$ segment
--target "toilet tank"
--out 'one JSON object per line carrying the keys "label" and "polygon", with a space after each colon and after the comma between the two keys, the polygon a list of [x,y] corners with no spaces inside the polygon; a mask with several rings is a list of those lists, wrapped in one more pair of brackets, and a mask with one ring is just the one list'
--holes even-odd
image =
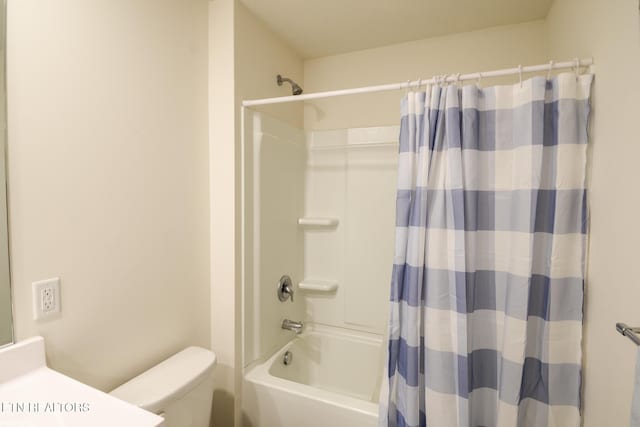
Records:
{"label": "toilet tank", "polygon": [[164,417],[166,421],[166,427],[209,427],[212,406],[213,386],[212,374],[216,363],[216,357],[213,352],[199,347],[189,347],[169,358],[115,389],[109,394]]}

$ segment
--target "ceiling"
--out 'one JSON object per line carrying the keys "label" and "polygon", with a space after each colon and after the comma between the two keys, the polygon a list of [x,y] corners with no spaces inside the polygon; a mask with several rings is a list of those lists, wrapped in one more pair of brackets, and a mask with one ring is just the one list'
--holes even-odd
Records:
{"label": "ceiling", "polygon": [[305,59],[376,47],[414,40],[481,29],[501,25],[520,23],[545,18],[553,0],[242,0],[247,7]]}

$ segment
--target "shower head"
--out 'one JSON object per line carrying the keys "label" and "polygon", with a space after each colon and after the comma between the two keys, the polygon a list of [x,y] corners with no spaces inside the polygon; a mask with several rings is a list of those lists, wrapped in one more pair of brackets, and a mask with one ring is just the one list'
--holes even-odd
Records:
{"label": "shower head", "polygon": [[291,84],[292,88],[292,94],[295,95],[299,95],[303,93],[303,89],[294,81],[288,78],[280,76],[278,73],[277,78],[277,82],[278,86],[282,86],[283,82],[288,82]]}
{"label": "shower head", "polygon": [[295,95],[299,95],[303,93],[303,89],[297,84],[293,82],[292,83],[292,94]]}

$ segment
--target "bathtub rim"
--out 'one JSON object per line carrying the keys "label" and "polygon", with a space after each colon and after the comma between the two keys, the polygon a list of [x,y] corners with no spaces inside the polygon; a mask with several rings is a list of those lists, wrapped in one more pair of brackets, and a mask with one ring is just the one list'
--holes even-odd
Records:
{"label": "bathtub rim", "polygon": [[277,349],[269,356],[256,361],[244,368],[243,379],[252,383],[318,401],[345,409],[355,411],[364,415],[378,417],[378,402],[369,401],[289,380],[272,375],[269,371],[273,363],[285,353],[297,340],[313,335],[336,337],[343,339],[349,339],[367,344],[382,345],[383,339],[382,335],[316,324],[305,325],[305,331],[299,335],[293,335],[291,340],[281,347]]}

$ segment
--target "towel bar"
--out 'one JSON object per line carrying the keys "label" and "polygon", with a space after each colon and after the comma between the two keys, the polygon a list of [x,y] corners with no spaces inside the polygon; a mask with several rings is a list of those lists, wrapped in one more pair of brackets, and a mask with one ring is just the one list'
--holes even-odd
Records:
{"label": "towel bar", "polygon": [[627,337],[637,345],[640,346],[640,337],[636,334],[640,334],[640,327],[630,327],[624,323],[616,323],[616,330],[622,335]]}

